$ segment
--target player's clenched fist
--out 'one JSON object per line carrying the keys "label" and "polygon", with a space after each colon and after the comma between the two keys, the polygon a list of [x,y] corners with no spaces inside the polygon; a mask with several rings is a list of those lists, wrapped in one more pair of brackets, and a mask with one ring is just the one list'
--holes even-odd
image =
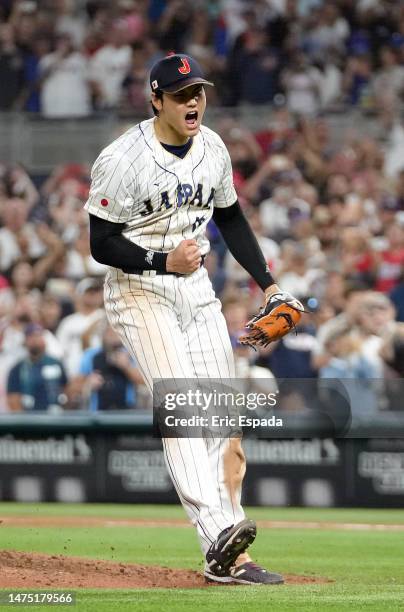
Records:
{"label": "player's clenched fist", "polygon": [[181,274],[189,274],[195,271],[200,267],[202,258],[198,244],[195,239],[188,239],[183,241],[172,251],[168,254],[166,262],[166,271]]}

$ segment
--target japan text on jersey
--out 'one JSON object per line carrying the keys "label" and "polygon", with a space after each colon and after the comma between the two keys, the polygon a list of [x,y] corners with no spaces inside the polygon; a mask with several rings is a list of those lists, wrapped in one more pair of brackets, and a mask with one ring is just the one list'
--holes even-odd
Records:
{"label": "japan text on jersey", "polygon": [[90,195],[85,207],[89,213],[113,222],[126,224],[123,235],[144,248],[156,250],[168,251],[176,247],[183,239],[196,238],[203,254],[209,251],[209,244],[205,236],[206,227],[213,213],[213,207],[229,207],[238,199],[233,184],[231,164],[228,152],[221,138],[209,128],[202,126],[185,157],[180,158],[167,151],[156,138],[153,118],[136,125],[103,150],[93,166]]}

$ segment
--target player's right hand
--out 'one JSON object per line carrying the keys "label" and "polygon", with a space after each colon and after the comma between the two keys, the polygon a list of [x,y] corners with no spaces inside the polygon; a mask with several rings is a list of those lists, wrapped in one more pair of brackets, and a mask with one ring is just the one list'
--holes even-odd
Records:
{"label": "player's right hand", "polygon": [[173,251],[169,252],[166,262],[166,268],[167,272],[171,272],[179,274],[189,274],[195,271],[200,267],[202,259],[201,253],[198,245],[195,239],[188,239],[182,241]]}

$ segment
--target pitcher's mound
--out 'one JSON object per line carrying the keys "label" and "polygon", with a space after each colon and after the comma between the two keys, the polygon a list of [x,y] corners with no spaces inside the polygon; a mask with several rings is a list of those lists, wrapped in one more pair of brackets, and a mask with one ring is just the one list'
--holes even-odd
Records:
{"label": "pitcher's mound", "polygon": [[[192,570],[105,561],[101,560],[57,555],[51,555],[4,550],[0,552],[0,588],[50,588],[54,589],[97,588],[127,589],[144,588],[204,588],[208,586],[201,574]],[[331,582],[327,579],[319,577],[286,575],[285,579],[287,584],[306,583],[320,583]]]}

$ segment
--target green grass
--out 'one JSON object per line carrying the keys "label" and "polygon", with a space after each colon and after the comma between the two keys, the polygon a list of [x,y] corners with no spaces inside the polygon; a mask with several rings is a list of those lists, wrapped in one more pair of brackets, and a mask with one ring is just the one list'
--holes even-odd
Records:
{"label": "green grass", "polygon": [[[169,505],[91,504],[66,504],[44,503],[38,504],[3,502],[0,506],[0,516],[60,516],[101,517],[115,519],[129,519],[133,518],[162,519],[185,518],[186,516],[181,506]],[[288,508],[271,508],[255,507],[246,509],[247,514],[257,520],[277,520],[363,523],[404,524],[404,510],[398,509],[350,509]]]}
{"label": "green grass", "polygon": [[[324,576],[335,581],[327,584],[285,585],[278,587],[219,587],[197,590],[77,590],[78,605],[71,610],[104,612],[118,610],[124,612],[132,610],[153,611],[168,610],[194,612],[201,610],[205,612],[223,610],[254,612],[260,610],[283,611],[364,610],[397,611],[404,608],[404,532],[358,531],[342,531],[326,529],[291,529],[261,529],[251,551],[256,561],[275,570],[287,573]],[[90,528],[78,527],[9,527],[3,530],[0,524],[0,548],[101,558],[109,560],[201,569],[202,562],[194,530],[175,527],[94,527]],[[90,516],[113,518],[182,518],[184,514],[181,508],[169,506],[59,505],[53,504],[35,505],[0,503],[0,517],[13,515]],[[404,510],[336,510],[251,508],[247,513],[254,518],[275,520],[404,524]],[[18,606],[20,610],[33,608]],[[40,605],[33,609],[46,609]]]}
{"label": "green grass", "polygon": [[[278,612],[289,611],[299,612],[328,611],[338,612],[343,611],[357,612],[362,611],[398,611],[403,609],[402,605],[404,593],[403,589],[394,586],[382,593],[377,587],[361,588],[333,585],[325,591],[323,586],[283,586],[274,588],[256,587],[220,587],[202,590],[169,590],[165,589],[121,591],[93,591],[89,590],[77,591],[77,605],[73,607],[63,607],[64,610],[92,612],[108,611],[131,612],[153,612],[165,610],[169,611],[194,612],[201,610],[208,612],[228,611],[235,612],[257,612],[267,610]],[[45,608],[41,606],[18,606],[18,610],[31,611]],[[61,610],[62,606],[55,606],[51,608]]]}

